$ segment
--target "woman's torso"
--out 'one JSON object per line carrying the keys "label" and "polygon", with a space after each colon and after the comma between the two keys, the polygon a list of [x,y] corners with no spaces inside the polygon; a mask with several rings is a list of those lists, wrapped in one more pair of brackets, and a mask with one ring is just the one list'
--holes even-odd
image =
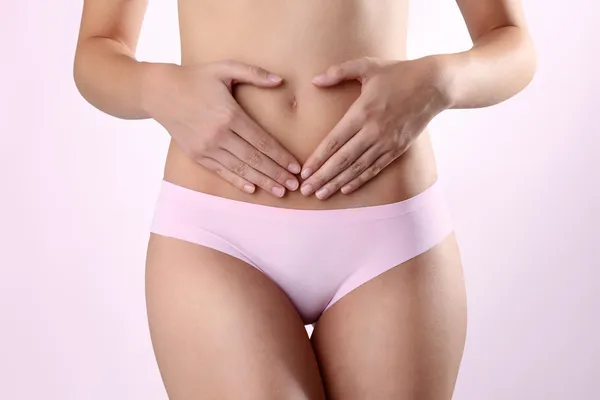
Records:
{"label": "woman's torso", "polygon": [[[259,88],[248,85],[237,85],[233,94],[243,109],[260,125],[303,163],[359,96],[360,84],[354,81],[326,89],[315,87],[310,80],[332,65],[364,56],[401,60],[406,58],[407,0],[328,0],[281,1],[267,0],[179,0],[179,15],[182,65],[198,64],[226,59],[233,59],[262,67],[283,77],[285,83],[277,88]],[[164,178],[176,184],[214,195],[261,204],[291,208],[312,209],[341,208],[390,203],[408,198],[424,190],[437,179],[435,160],[426,130],[406,153],[384,169],[368,184],[348,195],[339,193],[322,202],[314,196],[305,197],[298,191],[286,191],[284,198],[277,198],[260,189],[253,194],[246,194],[186,157],[173,140],[169,148]]]}

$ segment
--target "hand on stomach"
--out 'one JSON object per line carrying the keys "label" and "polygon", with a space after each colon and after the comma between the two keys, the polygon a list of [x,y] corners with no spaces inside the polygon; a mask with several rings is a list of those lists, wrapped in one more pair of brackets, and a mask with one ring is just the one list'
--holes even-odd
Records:
{"label": "hand on stomach", "polygon": [[[361,34],[356,27],[348,27],[346,32],[339,26],[311,20],[308,24],[318,23],[318,26],[292,25],[283,16],[285,12],[278,10],[279,20],[267,15],[262,22],[241,11],[238,17],[229,13],[230,23],[221,22],[222,26],[237,26],[235,38],[209,21],[189,13],[180,19],[182,44],[182,69],[192,69],[217,63],[226,59],[262,68],[283,78],[281,84],[267,85],[243,80],[232,85],[229,95],[247,117],[256,122],[265,134],[281,145],[281,151],[270,149],[280,154],[278,164],[283,167],[283,160],[295,159],[302,165],[361,94],[361,84],[357,81],[350,81],[326,88],[319,88],[311,82],[313,77],[325,71],[329,66],[367,55],[399,60],[404,58],[403,35],[390,39],[389,29]],[[354,207],[390,203],[408,198],[424,190],[437,179],[434,157],[429,140],[428,131],[424,131],[405,153],[390,164],[364,186],[349,194],[336,193],[326,200],[320,200],[313,195],[305,196],[298,190],[286,189],[283,197],[277,197],[270,191],[271,185],[256,185],[255,193],[246,193],[223,177],[190,157],[184,141],[178,139],[176,134],[163,123],[172,136],[165,169],[165,179],[185,187],[219,196],[255,203],[291,208],[322,209]],[[194,104],[198,109],[196,114],[205,116],[205,122],[197,121],[194,135],[205,138],[212,135],[206,128],[210,119],[207,107],[215,110],[227,103],[226,94],[198,90],[196,102],[191,95],[186,101],[186,108],[192,112]],[[272,166],[260,176],[270,175],[283,188],[290,175],[284,168],[276,169]],[[242,137],[249,137],[240,124],[231,131]],[[204,33],[195,31],[192,26],[204,26]],[[216,15],[212,11],[212,21],[222,20]],[[303,26],[302,36],[293,31]],[[279,32],[275,39],[267,32]],[[228,71],[222,70],[219,76],[227,76]],[[186,91],[181,84],[178,95]],[[301,183],[300,174],[294,176]],[[249,18],[238,20],[243,15]],[[187,78],[193,80],[192,73]]]}

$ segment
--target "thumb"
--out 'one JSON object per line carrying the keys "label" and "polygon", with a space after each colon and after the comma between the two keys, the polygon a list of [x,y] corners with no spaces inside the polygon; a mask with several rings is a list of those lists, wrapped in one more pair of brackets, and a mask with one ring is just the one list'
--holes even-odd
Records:
{"label": "thumb", "polygon": [[347,61],[340,64],[329,67],[326,72],[323,73],[314,77],[312,83],[318,86],[332,86],[348,80],[357,80],[363,83],[363,81],[372,64],[371,60],[364,56],[363,58]]}
{"label": "thumb", "polygon": [[268,87],[277,86],[282,82],[282,77],[279,76],[258,66],[247,64],[233,60],[226,60],[215,63],[217,77],[230,87],[235,83],[246,83],[258,86],[264,86]]}

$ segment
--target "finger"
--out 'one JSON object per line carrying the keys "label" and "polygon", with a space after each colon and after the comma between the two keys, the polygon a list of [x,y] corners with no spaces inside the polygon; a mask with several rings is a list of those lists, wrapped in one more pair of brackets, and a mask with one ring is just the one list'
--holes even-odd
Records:
{"label": "finger", "polygon": [[255,65],[246,64],[235,60],[224,60],[214,64],[217,76],[230,87],[234,83],[241,82],[255,85],[256,86],[264,86],[268,87],[277,86],[282,83],[282,77]]}
{"label": "finger", "polygon": [[266,155],[282,167],[286,169],[291,173],[296,174],[300,172],[300,164],[293,155],[290,154],[281,144],[265,131],[251,118],[240,108],[230,125],[230,129],[262,153]]}
{"label": "finger", "polygon": [[368,181],[378,175],[381,170],[387,166],[393,161],[397,158],[393,151],[388,151],[379,157],[375,162],[356,178],[349,183],[342,187],[341,191],[344,195],[352,192],[364,185]]}
{"label": "finger", "polygon": [[373,145],[365,152],[352,164],[338,175],[327,183],[320,189],[316,191],[316,197],[321,200],[325,200],[338,191],[342,187],[364,172],[367,168],[371,166],[377,158],[381,155],[381,149],[377,146]]}
{"label": "finger", "polygon": [[324,87],[336,85],[344,81],[351,80],[357,80],[362,83],[369,69],[373,64],[373,60],[368,57],[364,57],[358,59],[347,61],[340,64],[329,67],[325,72],[314,77],[312,81],[313,84]]}
{"label": "finger", "polygon": [[361,129],[365,119],[362,116],[360,103],[355,102],[341,119],[334,127],[328,135],[321,141],[317,147],[308,158],[304,164],[301,175],[302,179],[307,179],[316,171],[336,152]]}
{"label": "finger", "polygon": [[233,132],[221,143],[221,147],[231,153],[251,167],[261,172],[277,182],[291,190],[297,190],[299,183],[295,176],[280,166],[271,159],[252,146],[250,144]]}
{"label": "finger", "polygon": [[374,143],[373,137],[364,134],[366,130],[362,130],[353,137],[330,158],[308,179],[303,183],[301,191],[305,195],[309,195],[317,191],[345,170],[367,151]]}
{"label": "finger", "polygon": [[247,193],[254,193],[255,189],[255,185],[240,176],[235,174],[216,160],[209,158],[205,157],[197,161],[199,164],[211,171],[215,173],[223,179],[239,189]]}
{"label": "finger", "polygon": [[213,158],[218,161],[233,173],[254,184],[277,197],[282,197],[285,193],[285,188],[267,176],[256,170],[226,150],[222,149],[219,149],[214,152]]}

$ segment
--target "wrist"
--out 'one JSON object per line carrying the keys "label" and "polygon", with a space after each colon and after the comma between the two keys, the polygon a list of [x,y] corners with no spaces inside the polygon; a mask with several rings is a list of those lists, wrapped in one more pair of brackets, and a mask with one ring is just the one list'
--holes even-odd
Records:
{"label": "wrist", "polygon": [[163,99],[172,81],[172,71],[180,67],[179,65],[166,63],[141,62],[141,71],[140,76],[141,80],[140,105],[142,109],[150,118],[154,118],[156,107],[160,107],[161,99]]}
{"label": "wrist", "polygon": [[449,109],[454,108],[457,102],[457,92],[454,84],[455,82],[455,61],[451,54],[439,54],[426,57],[431,65],[431,82],[435,90],[439,97],[440,102],[444,108]]}

